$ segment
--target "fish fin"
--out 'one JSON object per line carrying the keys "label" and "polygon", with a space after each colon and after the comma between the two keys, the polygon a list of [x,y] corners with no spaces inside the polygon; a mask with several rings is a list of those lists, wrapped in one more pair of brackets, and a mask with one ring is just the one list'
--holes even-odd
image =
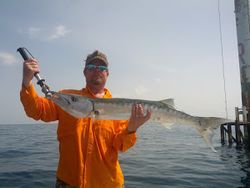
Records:
{"label": "fish fin", "polygon": [[173,98],[169,98],[169,99],[160,100],[160,102],[166,104],[173,109],[177,109],[175,108],[174,99]]}
{"label": "fish fin", "polygon": [[170,129],[171,129],[174,124],[172,123],[161,122],[159,123],[165,127],[165,128]]}

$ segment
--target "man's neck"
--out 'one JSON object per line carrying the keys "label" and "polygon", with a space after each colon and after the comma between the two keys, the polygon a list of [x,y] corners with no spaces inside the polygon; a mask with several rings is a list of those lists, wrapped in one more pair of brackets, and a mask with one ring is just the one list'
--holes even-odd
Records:
{"label": "man's neck", "polygon": [[104,87],[92,87],[87,85],[86,87],[88,88],[92,95],[93,95],[97,98],[104,98],[102,97],[106,94],[105,93]]}

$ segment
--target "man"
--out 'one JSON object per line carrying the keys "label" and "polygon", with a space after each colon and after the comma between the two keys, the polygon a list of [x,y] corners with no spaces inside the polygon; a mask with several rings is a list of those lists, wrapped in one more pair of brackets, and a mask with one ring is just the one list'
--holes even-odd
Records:
{"label": "man", "polygon": [[[57,177],[56,188],[72,187],[81,188],[118,188],[122,187],[124,183],[124,178],[118,160],[118,151],[125,151],[134,145],[136,141],[136,130],[150,118],[152,112],[148,111],[145,116],[143,106],[139,104],[132,105],[131,116],[129,120],[93,120],[91,117],[78,119],[68,114],[50,100],[43,97],[38,96],[32,83],[34,73],[39,72],[39,67],[36,59],[29,59],[23,63],[23,77],[22,88],[20,93],[20,97],[27,115],[37,120],[42,120],[46,122],[58,120],[58,126],[57,135],[59,143],[59,151],[60,157],[57,172]],[[87,56],[83,73],[86,79],[86,87],[80,90],[63,90],[62,93],[71,93],[86,96],[92,98],[112,98],[111,94],[105,85],[109,75],[108,62],[107,57],[102,53],[98,51],[94,51],[93,53]]]}

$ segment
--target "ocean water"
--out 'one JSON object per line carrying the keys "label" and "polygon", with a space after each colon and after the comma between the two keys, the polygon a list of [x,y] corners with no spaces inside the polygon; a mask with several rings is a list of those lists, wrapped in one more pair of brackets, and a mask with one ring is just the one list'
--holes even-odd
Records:
{"label": "ocean water", "polygon": [[[220,144],[219,130],[217,130],[214,139],[214,145],[217,151],[216,153],[209,149],[201,137],[192,128],[183,126],[176,126],[171,129],[167,129],[159,125],[144,125],[138,132],[138,139],[136,145],[128,151],[119,155],[120,161],[125,178],[125,188],[223,188],[250,187],[250,152],[242,147],[222,145]],[[58,144],[56,138],[56,124],[35,124],[31,125],[25,124],[17,125],[0,125],[0,188],[53,188],[55,184],[55,180],[58,157]]]}

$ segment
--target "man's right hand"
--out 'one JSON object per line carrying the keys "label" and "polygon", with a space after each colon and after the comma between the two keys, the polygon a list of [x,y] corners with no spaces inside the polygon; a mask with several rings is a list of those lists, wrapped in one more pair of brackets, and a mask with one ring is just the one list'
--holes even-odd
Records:
{"label": "man's right hand", "polygon": [[35,73],[39,73],[40,71],[38,63],[38,61],[34,59],[31,59],[24,61],[23,66],[23,80],[22,82],[23,86],[28,87],[32,84],[32,80],[34,76]]}

